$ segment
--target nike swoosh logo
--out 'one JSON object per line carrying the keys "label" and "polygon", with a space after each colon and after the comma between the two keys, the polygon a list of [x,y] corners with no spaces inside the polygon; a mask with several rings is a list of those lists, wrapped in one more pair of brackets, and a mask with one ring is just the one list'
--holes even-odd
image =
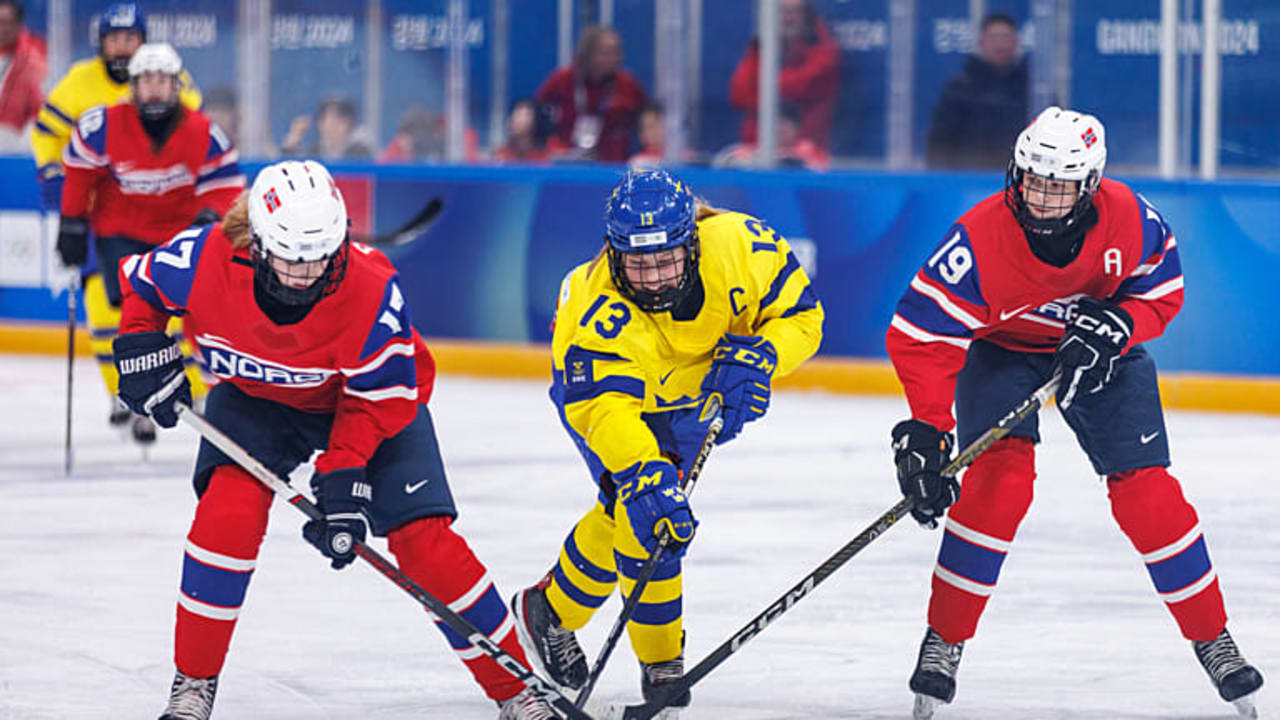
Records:
{"label": "nike swoosh logo", "polygon": [[1001,321],[1005,321],[1010,318],[1018,315],[1027,309],[1031,307],[1031,305],[1027,304],[1009,312],[1001,311],[999,315]]}
{"label": "nike swoosh logo", "polygon": [[1158,431],[1149,435],[1144,434],[1140,436],[1140,443],[1145,445],[1149,443],[1162,433]]}
{"label": "nike swoosh logo", "polygon": [[425,479],[413,485],[406,483],[405,486],[405,492],[408,494],[412,494],[422,487],[426,485],[429,481],[429,479]]}
{"label": "nike swoosh logo", "polygon": [[660,384],[665,384],[666,381],[674,371],[674,367],[670,370],[660,378]]}

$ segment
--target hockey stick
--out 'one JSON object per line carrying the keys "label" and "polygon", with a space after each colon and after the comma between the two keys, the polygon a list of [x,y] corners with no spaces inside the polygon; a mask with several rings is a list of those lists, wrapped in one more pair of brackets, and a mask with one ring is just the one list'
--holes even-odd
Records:
{"label": "hockey stick", "polygon": [[73,463],[72,438],[72,416],[73,378],[75,347],[76,309],[76,295],[79,285],[79,268],[72,268],[72,279],[67,289],[68,296],[67,305],[68,318],[67,323],[67,353],[66,406],[64,452],[64,471],[66,475],[70,476]]}
{"label": "hockey stick", "polygon": [[[910,497],[905,497],[769,606],[708,655],[678,681],[663,686],[663,695],[651,702],[622,707],[620,717],[624,720],[648,720],[665,708],[670,701],[682,694],[790,609],[817,586],[909,512],[914,504]],[[946,476],[955,476],[995,443],[1009,434],[1025,420],[1047,404],[1059,384],[1060,376],[1055,374],[1052,378],[965,448],[940,473]]]}
{"label": "hockey stick", "polygon": [[422,209],[412,218],[398,229],[389,233],[377,234],[364,237],[353,236],[352,240],[368,245],[383,247],[391,247],[405,245],[418,237],[428,229],[435,221],[443,209],[444,205],[442,198],[437,196],[430,199]]}
{"label": "hockey stick", "polygon": [[[465,618],[458,614],[403,573],[391,562],[364,542],[355,541],[354,552],[416,600],[438,619],[487,654],[500,666],[571,720],[595,720],[577,707],[550,684],[534,673],[524,664],[509,654]],[[206,440],[233,459],[258,480],[312,520],[323,520],[324,515],[313,502],[255,459],[242,447],[188,405],[178,403],[179,417],[198,432]]]}
{"label": "hockey stick", "polygon": [[[643,566],[630,592],[627,596],[619,616],[612,627],[586,682],[576,698],[575,705],[580,709],[584,708],[588,699],[624,629],[638,605],[643,592],[653,575],[670,539],[668,531],[665,527],[659,534],[657,546]],[[703,466],[710,453],[715,441],[724,426],[721,414],[722,399],[718,393],[711,393],[700,413],[700,421],[712,418],[702,445],[685,481],[682,491],[686,497],[690,495],[699,478]]]}

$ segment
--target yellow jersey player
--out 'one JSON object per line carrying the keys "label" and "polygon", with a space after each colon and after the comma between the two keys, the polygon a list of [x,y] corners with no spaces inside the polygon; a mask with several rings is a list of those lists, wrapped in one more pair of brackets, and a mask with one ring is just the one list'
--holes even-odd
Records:
{"label": "yellow jersey player", "polygon": [[[722,395],[724,425],[717,444],[734,439],[746,423],[763,416],[769,404],[771,379],[790,373],[818,349],[824,312],[788,243],[764,222],[744,214],[715,209],[694,198],[687,186],[665,171],[629,172],[605,203],[605,245],[594,259],[573,269],[561,284],[554,331],[552,396],[564,425],[585,460],[598,491],[596,502],[566,538],[554,568],[538,583],[513,597],[519,632],[550,678],[566,687],[581,688],[588,676],[587,661],[573,634],[590,620],[621,579],[623,593],[628,593],[664,527],[673,537],[626,628],[641,666],[641,684],[646,700],[656,696],[656,687],[683,677],[681,558],[698,525],[679,484],[698,453],[710,421],[699,419],[704,397],[713,392]],[[674,705],[688,706],[687,694]]]}
{"label": "yellow jersey player", "polygon": [[[50,92],[36,120],[31,137],[42,209],[49,215],[49,222],[56,222],[60,211],[65,174],[62,159],[78,120],[84,112],[98,106],[109,107],[130,99],[132,88],[128,68],[132,57],[146,40],[146,18],[137,2],[111,3],[97,19],[99,52],[97,56],[76,62]],[[111,345],[119,319],[119,307],[109,299],[108,289],[99,270],[94,243],[88,243],[89,254],[76,264],[83,279],[86,317],[91,336],[91,344],[112,403],[109,421],[114,426],[129,426],[133,439],[145,445],[155,440],[155,428],[149,419],[134,415],[116,398],[117,376],[111,360]],[[182,69],[177,76],[178,102],[191,111],[199,110],[202,99],[189,74]],[[192,359],[190,345],[184,341],[183,349],[188,359],[188,374],[197,398],[203,397],[207,388]]]}
{"label": "yellow jersey player", "polygon": [[[113,3],[98,18],[99,55],[75,63],[50,92],[36,120],[31,139],[40,186],[41,203],[45,210],[57,213],[60,205],[63,172],[61,162],[63,152],[78,118],[84,111],[99,105],[111,106],[130,94],[128,64],[133,54],[146,40],[145,18],[137,3]],[[191,110],[199,109],[202,97],[184,70],[179,77],[179,100]]]}

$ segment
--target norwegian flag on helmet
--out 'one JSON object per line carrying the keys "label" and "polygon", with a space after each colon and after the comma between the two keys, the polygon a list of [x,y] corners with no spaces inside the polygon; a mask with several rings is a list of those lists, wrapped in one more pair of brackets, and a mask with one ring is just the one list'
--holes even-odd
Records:
{"label": "norwegian flag on helmet", "polygon": [[1085,144],[1087,149],[1097,142],[1097,137],[1092,127],[1089,127],[1081,136],[1081,137]]}
{"label": "norwegian flag on helmet", "polygon": [[281,202],[278,196],[275,188],[271,188],[268,192],[263,195],[265,206],[269,214],[274,213],[275,209],[277,209],[281,206]]}

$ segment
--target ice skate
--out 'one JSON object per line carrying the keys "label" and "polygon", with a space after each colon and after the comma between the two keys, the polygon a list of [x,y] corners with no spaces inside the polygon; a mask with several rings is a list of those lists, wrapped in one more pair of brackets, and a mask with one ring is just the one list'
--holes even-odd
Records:
{"label": "ice skate", "polygon": [[551,576],[549,572],[539,583],[517,593],[512,599],[512,607],[521,642],[531,651],[530,655],[552,681],[564,687],[577,690],[585,684],[588,674],[586,657],[573,632],[562,628],[558,617],[546,598],[546,588],[550,586]]}
{"label": "ice skate", "polygon": [[[210,717],[217,688],[218,676],[207,678],[191,678],[179,671],[175,675],[167,707],[158,720],[206,720]],[[514,717],[537,717],[535,716],[510,716]]]}
{"label": "ice skate", "polygon": [[132,438],[138,444],[145,447],[155,443],[156,439],[156,427],[154,423],[150,418],[141,415],[137,415],[133,417],[130,429]]}
{"label": "ice skate", "polygon": [[118,396],[113,396],[111,402],[111,408],[108,419],[109,425],[116,428],[121,428],[127,424],[132,417],[132,413],[129,409]]}
{"label": "ice skate", "polygon": [[938,706],[952,701],[956,691],[955,677],[963,648],[963,643],[948,643],[932,629],[928,628],[921,644],[916,667],[909,682],[910,689],[916,693],[913,711],[913,720],[929,720]]}
{"label": "ice skate", "polygon": [[1242,717],[1255,719],[1259,716],[1253,702],[1253,695],[1263,684],[1263,676],[1243,658],[1228,631],[1224,628],[1216,639],[1206,642],[1192,642],[1196,657],[1209,676],[1222,699],[1233,704]]}
{"label": "ice skate", "polygon": [[527,688],[515,696],[503,702],[500,706],[499,720],[554,720],[558,718],[546,701],[535,695],[532,689]]}
{"label": "ice skate", "polygon": [[[641,688],[645,702],[651,702],[664,696],[666,691],[663,686],[677,681],[683,678],[684,658],[683,651],[678,657],[672,660],[652,664],[640,663],[641,671]],[[657,720],[676,720],[679,716],[680,710],[691,703],[691,693],[687,690],[672,700],[667,707],[656,715]]]}

